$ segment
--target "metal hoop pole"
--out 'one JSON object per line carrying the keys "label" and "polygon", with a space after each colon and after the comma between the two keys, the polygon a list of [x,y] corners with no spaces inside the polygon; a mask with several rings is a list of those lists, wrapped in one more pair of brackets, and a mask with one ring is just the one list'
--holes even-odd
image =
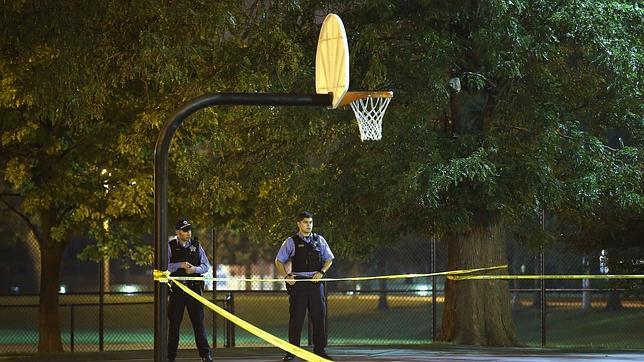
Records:
{"label": "metal hoop pole", "polygon": [[[184,120],[197,111],[210,106],[221,105],[249,105],[272,106],[314,106],[329,107],[332,103],[332,98],[330,94],[302,94],[248,93],[216,93],[218,94],[205,95],[192,100],[185,104],[165,122],[159,134],[155,148],[154,178],[155,218],[154,238],[155,242],[155,270],[166,270],[168,263],[167,232],[167,220],[168,214],[167,201],[168,169],[168,154],[172,138],[176,131]],[[155,362],[165,362],[167,358],[168,331],[167,310],[167,297],[168,293],[166,284],[156,282],[155,287]]]}

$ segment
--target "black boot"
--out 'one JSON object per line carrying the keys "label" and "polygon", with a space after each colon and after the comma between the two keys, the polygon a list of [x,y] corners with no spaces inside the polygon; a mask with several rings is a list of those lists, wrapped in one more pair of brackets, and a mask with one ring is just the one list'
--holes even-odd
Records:
{"label": "black boot", "polygon": [[320,351],[322,352],[315,352],[315,354],[319,356],[328,360],[334,361],[333,360],[325,351]]}

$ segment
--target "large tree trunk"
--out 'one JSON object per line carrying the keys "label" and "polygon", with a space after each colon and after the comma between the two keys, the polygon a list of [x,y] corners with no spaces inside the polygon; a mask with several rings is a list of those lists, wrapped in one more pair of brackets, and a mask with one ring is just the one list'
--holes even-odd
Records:
{"label": "large tree trunk", "polygon": [[27,238],[26,243],[31,261],[31,265],[33,265],[34,280],[36,283],[35,289],[40,290],[40,280],[42,272],[41,264],[42,266],[40,245],[37,237],[31,229],[27,234]]}
{"label": "large tree trunk", "polygon": [[[42,262],[40,259],[40,245],[38,242],[38,238],[31,229],[27,233],[27,237],[25,243],[29,252],[29,257],[31,260],[31,265],[33,265],[33,276],[36,283],[36,289],[40,291],[40,277],[42,273],[42,267],[41,269]],[[31,290],[30,293],[34,291],[35,290]]]}
{"label": "large tree trunk", "polygon": [[108,293],[111,291],[110,269],[110,259],[106,257],[100,262],[103,265],[99,265],[99,272],[103,274],[102,280],[103,282],[103,290]]}
{"label": "large tree trunk", "polygon": [[39,337],[38,352],[62,352],[62,344],[60,331],[59,300],[58,296],[60,280],[60,270],[65,243],[55,241],[52,237],[51,232],[51,215],[45,211],[41,215],[41,231],[42,235],[41,258],[41,273],[39,315]]}
{"label": "large tree trunk", "polygon": [[[590,288],[590,279],[582,279],[582,290],[583,288],[582,295],[582,310],[587,311],[592,310],[592,295],[589,291],[585,290]],[[584,254],[582,258],[583,273],[586,275],[590,275],[590,268],[588,256]]]}
{"label": "large tree trunk", "polygon": [[[465,280],[459,281],[447,280],[445,292],[445,304],[441,330],[436,340],[469,345],[500,346],[515,346],[520,345],[511,316],[510,296],[507,281],[495,280]],[[453,270],[474,268],[506,264],[506,245],[501,224],[497,221],[487,221],[485,217],[481,217],[469,234],[453,234],[448,241],[448,269]]]}

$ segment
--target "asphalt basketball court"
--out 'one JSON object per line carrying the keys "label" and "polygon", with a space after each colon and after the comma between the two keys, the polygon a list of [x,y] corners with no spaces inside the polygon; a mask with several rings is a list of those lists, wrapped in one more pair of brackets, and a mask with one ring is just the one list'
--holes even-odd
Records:
{"label": "asphalt basketball court", "polygon": [[[644,361],[644,351],[563,350],[555,349],[483,347],[444,346],[406,347],[328,347],[327,352],[336,361],[487,361],[537,361],[541,362],[552,361]],[[10,355],[0,356],[0,361],[73,361],[77,362],[98,361],[104,362],[137,361],[152,361],[154,358],[152,350],[146,351],[128,351],[81,353],[70,353],[39,355]],[[213,355],[215,361],[255,362],[264,361],[280,361],[285,353],[278,348],[268,347],[258,347],[256,348],[227,348],[215,349]],[[196,350],[180,350],[177,361],[182,362],[201,362]]]}

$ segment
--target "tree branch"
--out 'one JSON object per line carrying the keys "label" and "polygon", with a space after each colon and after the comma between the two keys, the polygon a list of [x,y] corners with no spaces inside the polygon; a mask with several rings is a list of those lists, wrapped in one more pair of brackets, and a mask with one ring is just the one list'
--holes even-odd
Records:
{"label": "tree branch", "polygon": [[18,193],[0,193],[0,196],[17,197],[21,197],[22,195]]}
{"label": "tree branch", "polygon": [[41,237],[38,231],[37,226],[32,223],[26,215],[22,213],[18,210],[12,205],[4,199],[4,195],[0,195],[0,201],[6,205],[8,209],[12,211],[25,222],[34,235],[35,237],[38,241],[40,245],[44,245]]}
{"label": "tree branch", "polygon": [[[513,126],[505,126],[508,128],[522,131],[528,133],[534,133],[533,131],[523,127]],[[561,137],[570,140],[574,140],[574,138],[570,136],[564,134],[559,130],[557,130],[557,134]],[[603,144],[602,143],[602,147],[611,151],[615,152],[619,151],[618,150],[607,145]]]}

